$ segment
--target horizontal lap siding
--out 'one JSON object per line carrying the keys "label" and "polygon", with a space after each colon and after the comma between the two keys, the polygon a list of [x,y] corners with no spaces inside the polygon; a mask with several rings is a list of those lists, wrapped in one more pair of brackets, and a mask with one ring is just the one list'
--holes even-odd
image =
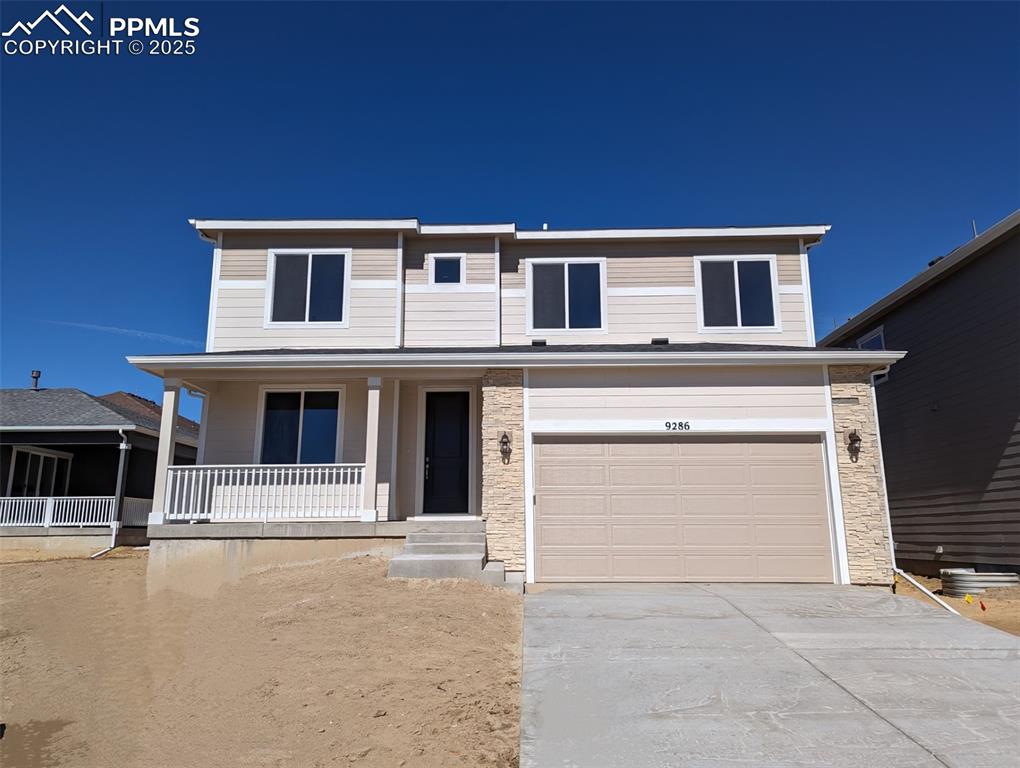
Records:
{"label": "horizontal lap siding", "polygon": [[266,249],[224,249],[221,254],[220,275],[220,280],[264,280],[267,276],[268,253]]}
{"label": "horizontal lap siding", "polygon": [[931,570],[943,563],[1020,565],[1020,313],[1017,308],[1017,287],[1020,283],[1020,236],[1014,236],[882,318],[886,348],[908,350],[908,356],[893,366],[887,380],[876,387],[892,527],[898,559],[926,563]]}
{"label": "horizontal lap siding", "polygon": [[404,255],[405,285],[426,286],[429,282],[427,267],[428,253],[466,253],[465,281],[470,285],[491,285],[495,283],[495,238],[448,238],[434,239],[430,238],[426,240],[410,239],[405,242]]}
{"label": "horizontal lap siding", "polygon": [[590,369],[583,371],[533,369],[529,375],[529,420],[585,423],[591,420],[624,422],[643,419],[675,420],[775,419],[825,419],[826,415],[824,386],[820,369],[788,368],[720,369],[671,368],[667,369]]}
{"label": "horizontal lap siding", "polygon": [[477,292],[438,291],[434,293],[410,293],[405,296],[405,344],[409,347],[434,346],[490,346],[494,343],[495,325],[495,291]]}
{"label": "horizontal lap siding", "polygon": [[[772,333],[698,333],[694,257],[700,255],[776,254],[777,276],[781,286],[802,284],[801,258],[797,241],[779,241],[678,243],[674,242],[586,243],[505,243],[501,250],[502,340],[503,344],[528,344],[535,338],[544,338],[548,344],[648,343],[654,337],[666,337],[672,342],[686,343],[703,342],[805,345],[809,342],[804,293],[783,293],[778,296],[782,331]],[[551,333],[526,333],[526,262],[528,258],[606,257],[607,305],[607,332]],[[657,289],[680,289],[689,295],[654,295]],[[629,295],[614,295],[614,291],[626,291]],[[640,294],[641,289],[648,289],[648,294]]]}

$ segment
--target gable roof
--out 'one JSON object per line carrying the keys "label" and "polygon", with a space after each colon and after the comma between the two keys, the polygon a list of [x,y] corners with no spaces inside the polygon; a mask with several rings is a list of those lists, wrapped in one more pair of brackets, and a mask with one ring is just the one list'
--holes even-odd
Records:
{"label": "gable roof", "polygon": [[[23,430],[72,431],[79,430],[106,431],[139,429],[159,434],[161,409],[156,403],[126,392],[115,392],[98,398],[76,388],[0,389],[0,430],[7,431]],[[198,424],[179,415],[177,427],[177,438],[190,444],[198,440]]]}
{"label": "gable roof", "polygon": [[1017,210],[974,238],[943,257],[931,262],[927,269],[866,308],[818,341],[818,346],[838,346],[866,330],[881,317],[926,290],[938,281],[948,277],[970,262],[986,253],[1020,228],[1020,210]]}

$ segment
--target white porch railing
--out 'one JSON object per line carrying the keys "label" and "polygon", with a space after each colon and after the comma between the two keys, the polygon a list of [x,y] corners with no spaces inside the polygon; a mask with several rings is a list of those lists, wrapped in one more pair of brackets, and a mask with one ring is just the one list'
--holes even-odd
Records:
{"label": "white porch railing", "polygon": [[121,526],[146,527],[148,523],[148,519],[152,508],[152,499],[147,499],[131,497],[124,497],[121,519]]}
{"label": "white porch railing", "polygon": [[312,465],[209,465],[168,467],[164,521],[251,521],[359,519],[363,506],[363,489],[364,464],[316,464]]}
{"label": "white porch railing", "polygon": [[53,527],[103,527],[110,526],[114,518],[115,506],[115,496],[70,496],[68,497],[0,497],[0,526]]}

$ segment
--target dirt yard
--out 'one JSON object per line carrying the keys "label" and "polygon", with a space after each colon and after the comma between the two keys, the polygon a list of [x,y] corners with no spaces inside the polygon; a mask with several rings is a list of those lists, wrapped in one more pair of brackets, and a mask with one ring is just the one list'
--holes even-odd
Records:
{"label": "dirt yard", "polygon": [[145,766],[387,766],[517,766],[520,670],[521,598],[506,592],[467,582],[425,582],[386,580],[383,559],[361,558],[268,570],[219,589],[210,600],[167,591],[146,597],[144,552],[128,552],[97,561],[71,560],[0,565],[0,720],[8,726],[0,745],[0,764],[11,768]]}
{"label": "dirt yard", "polygon": [[[973,596],[973,603],[967,603],[965,599],[941,596],[941,579],[911,575],[964,616],[1020,637],[1020,587],[1013,587],[986,590],[983,594]],[[933,601],[904,579],[897,578],[897,594],[910,596],[934,605]],[[980,606],[983,601],[984,609]]]}

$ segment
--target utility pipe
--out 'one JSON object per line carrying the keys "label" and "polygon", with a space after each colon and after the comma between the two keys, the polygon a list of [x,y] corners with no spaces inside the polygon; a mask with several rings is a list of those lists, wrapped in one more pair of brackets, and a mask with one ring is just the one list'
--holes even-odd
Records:
{"label": "utility pipe", "polygon": [[902,577],[946,610],[956,615],[960,615],[958,611],[929,590],[913,577],[898,567],[896,560],[895,545],[892,537],[891,516],[886,485],[886,477],[882,447],[877,404],[877,390],[875,380],[876,376],[889,375],[890,365],[871,373],[872,397],[873,413],[876,431],[876,441],[882,478],[883,497],[885,505],[890,544],[890,554],[893,572]]}

